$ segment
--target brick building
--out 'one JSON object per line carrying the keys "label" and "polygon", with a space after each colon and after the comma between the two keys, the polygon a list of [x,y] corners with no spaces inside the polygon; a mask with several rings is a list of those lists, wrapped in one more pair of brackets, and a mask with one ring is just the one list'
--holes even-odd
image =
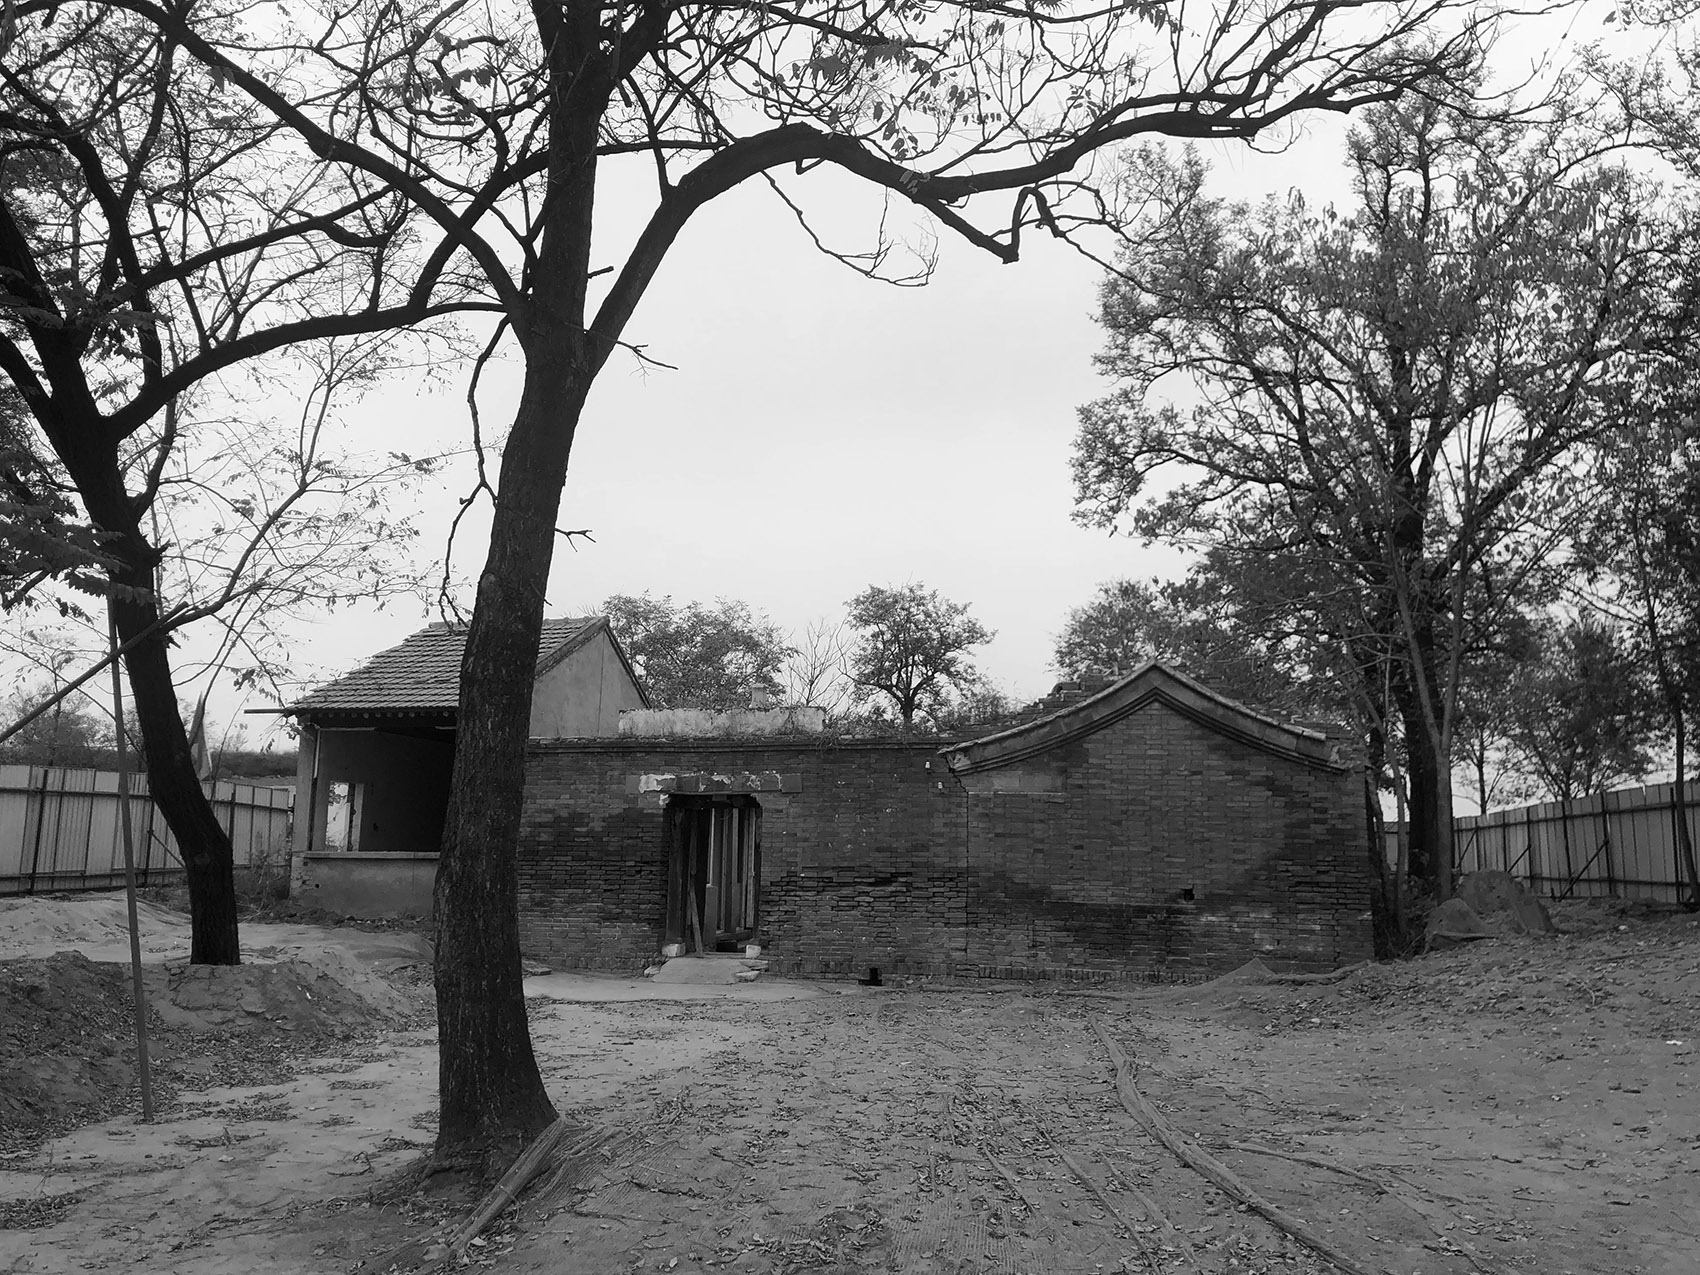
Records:
{"label": "brick building", "polygon": [[627,971],[651,960],[668,944],[705,951],[759,941],[775,973],[832,976],[864,971],[1021,977],[1178,976],[1230,968],[1256,955],[1312,969],[1369,955],[1367,832],[1361,772],[1326,734],[1264,718],[1163,665],[1149,665],[1109,688],[1014,729],[953,746],[819,736],[541,740],[531,744],[520,858],[522,942],[528,954],[563,966]]}

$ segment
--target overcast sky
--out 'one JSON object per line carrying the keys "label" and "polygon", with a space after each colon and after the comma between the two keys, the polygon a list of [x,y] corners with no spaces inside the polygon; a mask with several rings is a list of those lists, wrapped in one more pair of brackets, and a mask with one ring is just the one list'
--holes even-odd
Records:
{"label": "overcast sky", "polygon": [[[869,281],[816,251],[772,193],[754,182],[705,209],[680,238],[627,333],[678,371],[643,369],[631,356],[615,355],[592,396],[575,446],[560,526],[591,529],[595,541],[557,550],[548,613],[587,614],[608,594],[650,592],[680,601],[741,598],[788,630],[842,614],[845,601],[868,585],[918,581],[969,607],[997,636],[979,652],[981,669],[1003,690],[1021,700],[1044,694],[1055,680],[1052,646],[1068,612],[1108,579],[1179,571],[1180,556],[1074,526],[1069,461],[1077,407],[1105,390],[1091,363],[1102,338],[1094,320],[1100,269],[1064,245],[1035,234],[1025,238],[1023,260],[1007,267],[961,243],[940,238],[938,270],[925,288],[897,288]],[[1211,151],[1224,190],[1252,197],[1301,185],[1312,199],[1340,194],[1341,122],[1317,120],[1287,152],[1273,156],[1225,144]],[[365,400],[354,414],[363,448],[451,445],[467,431],[462,377],[434,385],[398,384]],[[392,604],[384,612],[346,611],[294,630],[298,666],[315,677],[343,671],[433,619],[416,606]],[[847,184],[813,179],[798,188],[838,248],[866,248],[878,210]],[[426,542],[439,549],[465,472],[424,492]],[[502,423],[518,380],[517,362],[493,367],[481,400],[487,430]],[[457,567],[471,578],[483,559],[477,523],[456,551]],[[605,205],[610,223],[644,206],[615,188]]]}
{"label": "overcast sky", "polygon": [[[757,180],[708,205],[683,232],[625,334],[677,370],[645,369],[618,353],[601,376],[579,429],[560,524],[595,536],[557,550],[547,613],[582,616],[613,592],[670,595],[678,602],[742,599],[788,631],[842,615],[845,601],[870,584],[921,583],[967,605],[997,636],[978,653],[983,672],[1018,702],[1044,694],[1056,678],[1051,652],[1068,612],[1116,577],[1179,574],[1181,555],[1074,526],[1069,462],[1078,406],[1106,391],[1091,362],[1102,340],[1094,319],[1101,270],[1066,246],[1030,231],[1020,263],[1007,266],[955,239],[940,237],[938,269],[927,287],[903,289],[868,281],[817,251],[774,195]],[[1346,200],[1343,118],[1311,115],[1291,137],[1206,146],[1216,193],[1250,199],[1299,189],[1313,206]],[[466,446],[465,371],[450,369],[434,379],[405,376],[347,410],[351,450],[413,452]],[[415,602],[346,610],[285,630],[304,686],[340,674],[437,617]],[[787,184],[833,247],[867,249],[882,209],[865,187],[820,168]],[[645,162],[602,168],[598,266],[616,266],[653,203]],[[465,466],[420,493],[421,553],[440,554],[451,516],[469,481]],[[511,413],[520,367],[514,360],[491,367],[482,400],[486,431],[499,431]],[[214,696],[212,722],[243,721],[257,744],[275,719],[241,715],[268,700],[224,688]],[[455,558],[461,578],[474,578],[484,556],[482,519],[465,528]],[[1570,36],[1554,27],[1554,39],[1524,41],[1504,55],[1533,63]],[[982,226],[1008,217],[1008,202],[992,198],[974,206]],[[914,238],[923,224],[898,213],[897,234]],[[1565,28],[1595,4],[1565,14]]]}
{"label": "overcast sky", "polygon": [[[845,601],[868,585],[919,582],[967,605],[997,636],[978,653],[982,671],[1017,701],[1042,695],[1056,679],[1051,653],[1067,614],[1109,579],[1180,573],[1181,555],[1074,526],[1070,454],[1078,407],[1106,390],[1091,361],[1102,340],[1094,318],[1101,270],[1067,246],[1030,231],[1019,263],[1007,266],[959,241],[940,236],[937,272],[925,288],[897,288],[869,281],[820,253],[763,183],[751,182],[701,210],[676,243],[625,334],[675,371],[646,368],[618,353],[600,378],[580,425],[559,526],[590,529],[595,541],[556,550],[548,614],[587,615],[611,592],[671,595],[676,602],[742,599],[787,630],[842,616]],[[1249,199],[1300,190],[1313,205],[1347,200],[1343,118],[1311,115],[1288,138],[1206,145],[1216,193]],[[462,375],[452,373],[422,386],[404,381],[366,399],[353,413],[360,450],[464,446],[469,430]],[[384,612],[346,611],[291,630],[297,669],[310,682],[342,672],[436,617],[416,605],[391,604]],[[787,185],[834,248],[867,249],[881,208],[864,187],[823,168]],[[616,265],[653,201],[644,163],[602,168],[598,266]],[[423,545],[438,553],[467,475],[463,468],[423,494]],[[511,413],[520,367],[513,360],[488,371],[481,401],[486,430],[499,429]],[[1500,58],[1531,65],[1568,40],[1586,4]],[[455,552],[460,576],[473,579],[483,560],[482,521],[471,522]],[[1008,215],[995,197],[975,206],[983,226]],[[897,214],[900,236],[922,225]],[[256,736],[268,719],[246,718]]]}

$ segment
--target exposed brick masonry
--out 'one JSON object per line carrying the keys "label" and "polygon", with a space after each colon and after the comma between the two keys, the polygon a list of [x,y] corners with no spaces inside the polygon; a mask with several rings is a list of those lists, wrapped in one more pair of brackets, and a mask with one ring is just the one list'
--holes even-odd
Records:
{"label": "exposed brick masonry", "polygon": [[955,776],[930,744],[819,739],[742,741],[543,741],[531,745],[520,863],[522,938],[527,953],[561,966],[633,971],[654,958],[663,940],[667,883],[662,793],[635,791],[639,775],[777,773],[795,777],[794,792],[762,791],[761,938],[775,973],[842,976],[876,964],[888,973],[945,973],[1024,977],[1182,976],[1233,967],[1254,955],[1318,968],[1369,954],[1365,832],[1360,773],[1283,757],[1225,736],[1156,703],[1089,734],[1014,765]]}

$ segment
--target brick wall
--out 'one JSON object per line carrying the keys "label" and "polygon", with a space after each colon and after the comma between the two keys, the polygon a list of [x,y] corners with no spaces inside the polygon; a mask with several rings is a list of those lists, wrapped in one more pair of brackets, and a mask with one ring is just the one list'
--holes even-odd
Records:
{"label": "brick wall", "polygon": [[1229,739],[1160,705],[1153,705],[1080,740],[1016,765],[961,777],[969,796],[967,843],[969,966],[988,974],[1030,969],[1087,976],[1135,971],[1152,977],[1179,977],[1231,968],[1254,956],[1319,969],[1370,955],[1366,834],[1360,772],[1314,766]]}
{"label": "brick wall", "polygon": [[748,743],[624,741],[534,742],[528,755],[526,804],[520,843],[521,934],[526,952],[564,967],[636,969],[654,958],[664,939],[666,893],[663,794],[636,790],[638,776],[682,773],[795,775],[796,792],[756,792],[762,810],[760,908],[763,954],[776,972],[812,975],[859,973],[872,964],[893,972],[946,972],[964,953],[965,886],[961,853],[965,799],[931,745],[820,740]]}
{"label": "brick wall", "polygon": [[1283,757],[1229,738],[1159,704],[1015,765],[954,776],[930,745],[861,741],[672,742],[648,740],[544,741],[531,745],[520,859],[522,941],[527,953],[560,966],[633,971],[654,958],[664,939],[666,889],[663,794],[638,790],[643,775],[781,773],[796,777],[791,791],[754,793],[762,808],[761,938],[775,973],[843,976],[876,964],[889,973],[959,973],[1022,977],[1183,976],[1234,967],[1253,956],[1320,968],[1369,955],[1367,850],[1360,774]]}

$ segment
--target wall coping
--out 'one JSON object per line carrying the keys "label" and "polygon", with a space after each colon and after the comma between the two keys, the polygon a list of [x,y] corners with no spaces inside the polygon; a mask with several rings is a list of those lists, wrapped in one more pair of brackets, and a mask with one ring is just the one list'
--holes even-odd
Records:
{"label": "wall coping", "polygon": [[577,753],[638,754],[665,752],[706,753],[763,751],[784,752],[884,751],[936,755],[946,737],[866,738],[807,735],[783,736],[702,737],[607,737],[580,739],[536,738],[528,741],[527,752],[533,754]]}
{"label": "wall coping", "polygon": [[435,861],[440,857],[438,852],[386,852],[364,851],[336,851],[316,850],[303,853],[299,857],[305,861],[315,862],[326,861]]}

